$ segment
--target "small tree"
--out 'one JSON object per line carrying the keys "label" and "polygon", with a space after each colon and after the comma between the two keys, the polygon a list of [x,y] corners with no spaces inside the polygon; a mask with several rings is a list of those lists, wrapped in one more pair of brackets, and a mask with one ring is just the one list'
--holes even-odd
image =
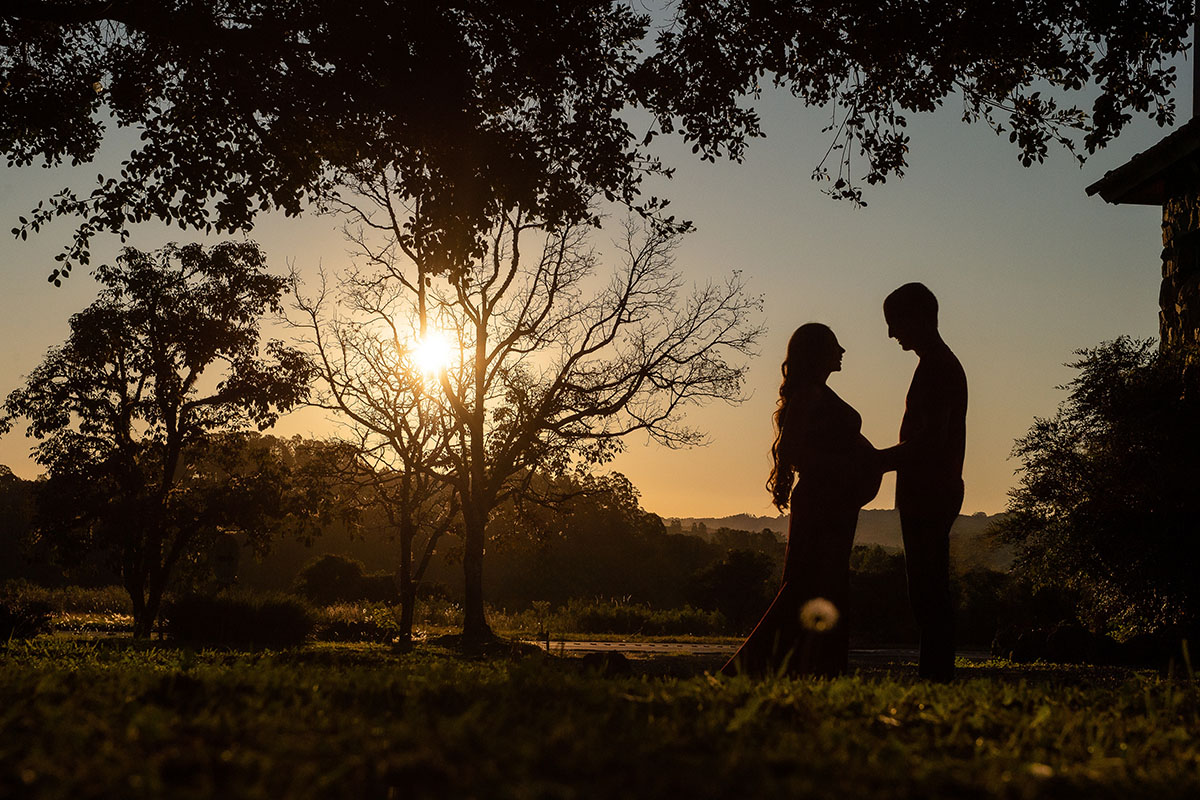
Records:
{"label": "small tree", "polygon": [[[317,388],[310,404],[341,413],[351,428],[340,444],[349,455],[340,473],[340,482],[378,513],[367,517],[382,521],[378,531],[397,542],[399,551],[395,573],[400,599],[400,640],[404,644],[410,643],[417,590],[441,537],[458,518],[458,502],[443,473],[452,430],[449,416],[438,403],[438,386],[427,386],[417,350],[421,340],[419,317],[395,316],[396,294],[408,289],[391,281],[379,281],[351,272],[345,279],[334,311],[324,282],[314,297],[301,296],[298,276],[292,276],[299,316],[293,323],[302,331],[316,366]],[[415,553],[416,542],[424,540],[420,554]]]}
{"label": "small tree", "polygon": [[204,533],[231,528],[261,529],[262,493],[271,485],[262,469],[252,469],[213,435],[255,425],[262,429],[305,397],[310,369],[303,354],[273,340],[261,346],[259,325],[262,314],[279,310],[286,280],[266,273],[264,255],[254,243],[224,243],[207,250],[198,245],[168,246],[152,254],[126,248],[113,265],[100,266],[94,274],[104,288],[95,303],[71,318],[69,340],[51,350],[22,387],[8,394],[0,424],[6,431],[17,417],[28,418],[36,461],[49,471],[37,522],[42,537],[75,541],[78,550],[107,550],[114,555],[133,604],[135,637],[148,636],[175,568],[195,553]]}
{"label": "small tree", "polygon": [[997,525],[1000,536],[1018,546],[1014,570],[1038,587],[1066,588],[1075,598],[1080,619],[1094,628],[1125,634],[1193,628],[1200,619],[1200,594],[1195,576],[1200,566],[1200,540],[1196,534],[1200,513],[1196,492],[1200,482],[1200,383],[1181,352],[1159,352],[1151,340],[1137,341],[1124,337],[1078,353],[1080,359],[1070,365],[1080,373],[1067,387],[1069,394],[1052,419],[1037,419],[1027,435],[1015,442],[1014,455],[1023,461],[1019,486],[1010,493],[1009,517]]}

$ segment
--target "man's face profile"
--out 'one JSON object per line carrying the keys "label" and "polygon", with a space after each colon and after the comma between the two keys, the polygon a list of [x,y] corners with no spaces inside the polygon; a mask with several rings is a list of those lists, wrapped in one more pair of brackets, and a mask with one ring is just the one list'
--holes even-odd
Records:
{"label": "man's face profile", "polygon": [[919,326],[915,324],[912,315],[903,314],[892,307],[885,307],[884,314],[888,329],[888,336],[896,340],[903,350],[908,351],[913,349],[914,343]]}

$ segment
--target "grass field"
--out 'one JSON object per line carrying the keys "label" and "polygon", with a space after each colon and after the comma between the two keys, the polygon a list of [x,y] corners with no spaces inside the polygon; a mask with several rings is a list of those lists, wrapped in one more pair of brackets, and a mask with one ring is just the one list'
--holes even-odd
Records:
{"label": "grass field", "polygon": [[115,639],[88,640],[59,636],[9,643],[0,653],[0,796],[47,798],[117,797],[406,798],[853,798],[1200,797],[1200,704],[1195,683],[1140,673],[991,664],[963,669],[953,686],[919,684],[908,671],[880,669],[832,681],[717,679],[706,673],[718,664],[694,656],[636,661],[625,676],[600,675],[574,660],[517,652],[470,660],[431,645],[404,655],[377,645],[314,645],[286,652],[200,651]]}

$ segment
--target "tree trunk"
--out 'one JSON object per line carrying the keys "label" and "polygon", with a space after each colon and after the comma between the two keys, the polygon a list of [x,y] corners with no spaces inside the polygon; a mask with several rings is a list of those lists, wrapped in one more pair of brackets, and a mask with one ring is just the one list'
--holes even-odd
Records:
{"label": "tree trunk", "polygon": [[148,638],[152,624],[146,621],[147,613],[145,592],[146,576],[141,568],[144,562],[138,558],[137,550],[133,544],[127,542],[124,546],[121,571],[123,584],[130,598],[133,620],[133,635],[134,639]]}
{"label": "tree trunk", "polygon": [[412,574],[412,546],[414,535],[411,523],[401,522],[400,541],[401,548],[399,574],[400,614],[400,645],[407,646],[411,645],[415,600],[415,590]]}
{"label": "tree trunk", "polygon": [[159,576],[159,580],[153,580],[149,588],[146,604],[146,624],[144,638],[149,638],[153,631],[153,626],[157,621],[161,608],[163,595],[166,581],[164,576]]}
{"label": "tree trunk", "polygon": [[148,638],[153,624],[147,620],[147,606],[144,591],[144,583],[139,576],[127,572],[123,576],[124,584],[131,601],[133,621],[133,637],[137,639]]}
{"label": "tree trunk", "polygon": [[465,583],[464,616],[462,638],[464,646],[475,646],[483,644],[492,639],[494,635],[486,619],[482,581],[486,518],[475,511],[464,508],[464,553],[463,562]]}

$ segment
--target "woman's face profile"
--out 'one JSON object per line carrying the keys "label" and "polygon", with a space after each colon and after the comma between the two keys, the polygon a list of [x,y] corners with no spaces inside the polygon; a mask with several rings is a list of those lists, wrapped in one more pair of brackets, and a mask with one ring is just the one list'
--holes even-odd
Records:
{"label": "woman's face profile", "polygon": [[830,372],[840,371],[842,366],[842,358],[845,351],[838,341],[835,335],[830,331],[827,340],[824,352],[822,366]]}
{"label": "woman's face profile", "polygon": [[803,351],[798,354],[802,363],[799,368],[805,372],[814,376],[826,376],[830,373],[842,370],[842,357],[845,351],[840,345],[835,335],[831,330],[825,328],[818,331],[808,339]]}

